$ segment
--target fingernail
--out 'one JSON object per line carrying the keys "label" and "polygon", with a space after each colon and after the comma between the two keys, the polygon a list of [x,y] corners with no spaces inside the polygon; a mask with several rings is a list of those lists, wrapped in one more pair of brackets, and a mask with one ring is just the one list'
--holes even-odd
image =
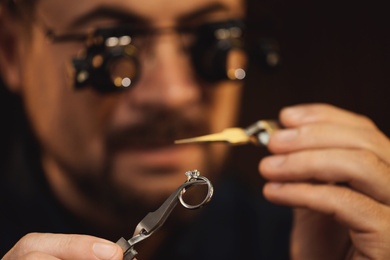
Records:
{"label": "fingernail", "polygon": [[99,243],[99,242],[93,244],[93,251],[96,257],[103,260],[107,260],[112,258],[116,252],[117,251],[117,247],[113,244],[107,243]]}
{"label": "fingernail", "polygon": [[298,134],[298,130],[296,129],[291,128],[291,129],[282,130],[275,132],[273,138],[279,139],[278,140],[278,141],[283,142],[290,141],[294,139]]}
{"label": "fingernail", "polygon": [[307,110],[301,107],[286,107],[283,112],[285,116],[289,118],[289,120],[296,121],[300,119],[305,115],[306,111]]}
{"label": "fingernail", "polygon": [[277,167],[279,166],[285,161],[286,157],[286,156],[281,155],[277,155],[275,156],[271,156],[266,158],[265,160],[266,164],[267,164],[273,167]]}
{"label": "fingernail", "polygon": [[283,184],[284,183],[276,182],[271,182],[266,185],[271,189],[279,189]]}

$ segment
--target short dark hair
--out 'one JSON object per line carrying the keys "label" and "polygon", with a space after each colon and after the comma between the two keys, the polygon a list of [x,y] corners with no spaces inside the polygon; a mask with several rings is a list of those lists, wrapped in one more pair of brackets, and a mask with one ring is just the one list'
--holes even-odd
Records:
{"label": "short dark hair", "polygon": [[33,18],[34,20],[35,14],[35,10],[38,0],[0,0],[0,3],[1,7],[8,11],[11,15],[17,19],[22,20],[20,21],[31,22]]}

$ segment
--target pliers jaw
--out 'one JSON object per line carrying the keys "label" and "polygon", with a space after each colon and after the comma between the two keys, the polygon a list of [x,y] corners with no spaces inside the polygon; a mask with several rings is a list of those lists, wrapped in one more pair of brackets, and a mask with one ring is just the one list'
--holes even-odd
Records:
{"label": "pliers jaw", "polygon": [[[128,260],[132,260],[137,255],[137,251],[133,248],[137,244],[150,236],[160,228],[165,222],[179,201],[186,209],[197,209],[203,206],[209,202],[213,194],[213,187],[210,181],[205,177],[201,176],[198,170],[194,170],[186,172],[187,180],[171,194],[169,198],[154,212],[150,212],[139,222],[131,239],[127,240],[122,237],[116,243],[123,248],[124,252],[123,259]],[[198,204],[194,205],[186,203],[183,199],[183,195],[188,189],[200,185],[207,185],[208,191],[203,201]]]}
{"label": "pliers jaw", "polygon": [[261,145],[266,146],[268,143],[269,138],[270,134],[271,134],[280,129],[281,129],[281,126],[279,122],[275,120],[259,120],[245,129],[246,135],[250,136],[251,142],[252,143],[256,145]]}
{"label": "pliers jaw", "polygon": [[130,245],[130,244],[125,238],[121,237],[116,243],[120,246],[121,246],[124,251],[123,258],[123,260],[130,260],[134,259],[137,254],[138,254],[136,250],[134,249],[134,245]]}

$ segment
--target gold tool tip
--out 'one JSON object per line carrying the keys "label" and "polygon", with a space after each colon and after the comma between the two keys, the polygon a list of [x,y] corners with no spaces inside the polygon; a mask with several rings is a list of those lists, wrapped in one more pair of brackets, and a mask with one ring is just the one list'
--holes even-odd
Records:
{"label": "gold tool tip", "polygon": [[198,143],[215,142],[224,142],[229,143],[233,145],[245,144],[250,142],[250,136],[246,134],[245,130],[241,128],[228,128],[222,131],[223,132],[213,134],[196,137],[192,138],[177,140],[174,141],[175,144]]}

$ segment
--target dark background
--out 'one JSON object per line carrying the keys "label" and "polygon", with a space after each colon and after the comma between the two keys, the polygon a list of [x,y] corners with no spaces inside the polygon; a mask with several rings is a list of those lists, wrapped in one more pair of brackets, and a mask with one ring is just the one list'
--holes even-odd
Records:
{"label": "dark background", "polygon": [[[267,70],[254,63],[249,71],[245,88],[240,125],[246,126],[260,119],[276,118],[280,109],[284,106],[301,103],[318,102],[327,102],[369,116],[386,134],[390,136],[390,123],[388,119],[390,88],[390,29],[389,0],[353,1],[332,0],[326,1],[314,0],[248,0],[248,13],[249,41],[255,42],[258,37],[271,37],[277,40],[282,57],[281,65],[275,70]],[[12,96],[0,86],[0,105],[1,131],[0,141],[1,151],[0,158],[4,161],[12,130],[9,126],[19,113]],[[234,147],[232,159],[229,166],[241,168],[258,181],[257,164],[261,156],[268,154],[265,149],[248,146]]]}

